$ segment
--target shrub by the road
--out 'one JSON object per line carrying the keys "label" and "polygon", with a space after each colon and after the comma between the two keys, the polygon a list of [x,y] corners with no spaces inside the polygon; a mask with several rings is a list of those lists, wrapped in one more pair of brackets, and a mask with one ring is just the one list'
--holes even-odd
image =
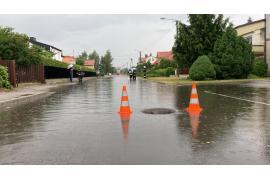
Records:
{"label": "shrub by the road", "polygon": [[253,65],[253,69],[252,74],[253,74],[257,76],[263,77],[266,76],[267,70],[267,64],[263,61],[265,60],[261,59],[257,58],[257,60],[256,58]]}
{"label": "shrub by the road", "polygon": [[174,75],[175,73],[175,72],[174,68],[170,67],[167,68],[159,69],[149,71],[147,74],[148,77],[169,77],[170,75]]}
{"label": "shrub by the road", "polygon": [[176,68],[176,63],[173,59],[172,61],[167,59],[162,58],[159,63],[158,66],[158,68],[162,68],[161,69],[170,67],[175,68]]}
{"label": "shrub by the road", "polygon": [[209,56],[204,55],[197,58],[197,59],[192,65],[189,71],[189,75],[192,80],[204,80],[215,79],[216,75],[215,68],[214,70],[214,65],[213,65],[208,57]]}
{"label": "shrub by the road", "polygon": [[11,87],[10,83],[8,79],[8,75],[7,68],[3,66],[0,65],[0,88],[11,88]]}
{"label": "shrub by the road", "polygon": [[221,38],[217,40],[214,46],[213,53],[211,53],[210,59],[215,66],[216,74],[217,79],[222,79],[243,78],[247,78],[247,76],[251,73],[254,59],[254,55],[252,51],[252,47],[248,42],[248,41],[241,37],[237,36],[237,35],[236,31],[232,28],[228,28]]}

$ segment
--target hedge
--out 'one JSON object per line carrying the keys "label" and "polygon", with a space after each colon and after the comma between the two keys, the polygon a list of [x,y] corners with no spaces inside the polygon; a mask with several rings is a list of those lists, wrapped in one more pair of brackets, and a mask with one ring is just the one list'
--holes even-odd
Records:
{"label": "hedge", "polygon": [[171,75],[175,75],[175,69],[171,67],[167,67],[169,68],[158,69],[149,71],[147,74],[148,77],[169,77]]}
{"label": "hedge", "polygon": [[[49,66],[63,68],[67,68],[68,64],[64,62],[62,62],[55,60],[47,59],[43,59],[43,62],[42,62],[45,66]],[[84,66],[82,66],[75,64],[74,67],[75,70],[79,70],[80,66],[81,68],[81,70],[84,71],[91,72],[95,72],[95,70],[88,68]]]}

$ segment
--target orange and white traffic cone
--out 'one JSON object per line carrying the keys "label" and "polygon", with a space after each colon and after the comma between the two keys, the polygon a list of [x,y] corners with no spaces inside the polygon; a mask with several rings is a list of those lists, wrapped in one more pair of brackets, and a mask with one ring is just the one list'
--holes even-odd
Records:
{"label": "orange and white traffic cone", "polygon": [[131,115],[130,113],[122,113],[124,114],[120,114],[121,122],[122,126],[123,134],[124,139],[127,140],[128,136],[129,126],[129,122]]}
{"label": "orange and white traffic cone", "polygon": [[199,104],[199,100],[197,92],[196,85],[194,82],[192,85],[192,89],[191,94],[189,107],[186,110],[189,112],[201,112],[202,110],[202,109]]}
{"label": "orange and white traffic cone", "polygon": [[126,87],[127,86],[123,85],[122,92],[121,102],[119,110],[120,115],[121,114],[128,114],[132,113],[132,111],[129,105],[129,102],[127,92]]}

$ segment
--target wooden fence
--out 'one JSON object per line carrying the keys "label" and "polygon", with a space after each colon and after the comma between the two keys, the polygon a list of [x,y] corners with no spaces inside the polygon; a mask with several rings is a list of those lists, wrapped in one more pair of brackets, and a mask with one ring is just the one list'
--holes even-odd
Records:
{"label": "wooden fence", "polygon": [[38,82],[45,83],[44,66],[43,64],[39,64],[23,66],[16,66],[16,64],[14,60],[0,60],[0,65],[2,65],[8,67],[8,71],[10,83],[11,83],[15,88],[18,83],[29,82]]}
{"label": "wooden fence", "polygon": [[35,64],[31,65],[23,66],[18,66],[16,67],[17,79],[18,83],[29,82],[38,82],[45,83],[44,70],[44,65],[40,64]]}
{"label": "wooden fence", "polygon": [[15,67],[16,65],[14,60],[0,60],[0,65],[5,66],[8,68],[9,80],[12,86],[16,87],[17,82],[16,77],[16,67]]}

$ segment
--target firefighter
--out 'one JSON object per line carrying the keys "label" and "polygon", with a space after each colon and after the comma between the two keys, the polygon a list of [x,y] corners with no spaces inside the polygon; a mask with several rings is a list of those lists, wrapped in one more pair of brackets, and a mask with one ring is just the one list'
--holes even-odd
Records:
{"label": "firefighter", "polygon": [[146,66],[143,66],[144,79],[145,77],[146,79]]}
{"label": "firefighter", "polygon": [[132,72],[133,78],[133,80],[136,80],[136,68],[133,68]]}
{"label": "firefighter", "polygon": [[130,77],[130,81],[132,79],[133,75],[132,70],[130,68],[128,71]]}

